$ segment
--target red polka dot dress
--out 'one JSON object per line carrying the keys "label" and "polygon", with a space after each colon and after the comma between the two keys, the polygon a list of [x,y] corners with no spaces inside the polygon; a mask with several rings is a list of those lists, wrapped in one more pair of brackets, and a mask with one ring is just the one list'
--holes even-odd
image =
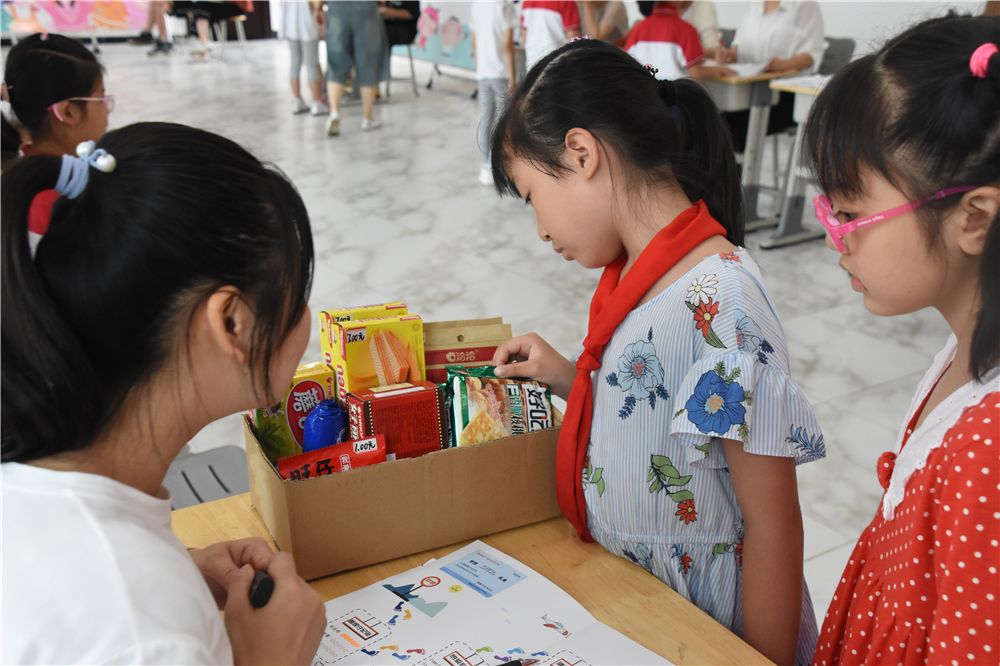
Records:
{"label": "red polka dot dress", "polygon": [[859,539],[842,576],[821,630],[814,659],[815,664],[1000,664],[1000,418],[1000,371],[992,370],[982,383],[968,383],[940,404],[915,431],[913,427],[929,394],[955,352],[952,339],[922,383],[901,439],[900,454],[885,453],[878,461],[878,478],[886,490],[879,511]]}

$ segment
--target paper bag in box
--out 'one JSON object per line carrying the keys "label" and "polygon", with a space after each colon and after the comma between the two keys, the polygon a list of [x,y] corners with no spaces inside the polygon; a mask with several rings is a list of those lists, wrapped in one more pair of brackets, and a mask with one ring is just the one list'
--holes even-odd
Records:
{"label": "paper bag in box", "polygon": [[451,365],[461,365],[465,367],[474,367],[490,365],[498,345],[512,338],[511,326],[503,322],[501,317],[424,323],[426,371],[427,380],[440,384],[447,380],[446,366]]}

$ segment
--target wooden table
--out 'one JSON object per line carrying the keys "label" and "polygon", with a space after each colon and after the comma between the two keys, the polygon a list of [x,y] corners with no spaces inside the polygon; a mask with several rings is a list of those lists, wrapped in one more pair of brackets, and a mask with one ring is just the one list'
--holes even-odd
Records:
{"label": "wooden table", "polygon": [[[639,567],[609,553],[597,544],[584,544],[577,539],[570,524],[561,517],[485,537],[483,541],[515,558],[549,579],[572,596],[600,621],[677,664],[767,664],[767,659],[703,612]],[[263,523],[250,505],[249,494],[244,494],[178,510],[173,513],[173,530],[183,544],[194,549],[221,541],[253,536],[263,537],[274,547]],[[443,556],[465,544],[457,544],[316,580],[311,583],[325,600],[343,595]]]}
{"label": "wooden table", "polygon": [[761,242],[761,247],[765,249],[784,247],[812,240],[821,239],[826,235],[822,228],[807,229],[802,225],[804,205],[805,185],[811,178],[809,171],[801,163],[802,145],[806,122],[813,102],[830,76],[808,76],[770,81],[769,87],[776,92],[789,92],[795,94],[793,116],[797,126],[792,153],[787,172],[778,226],[770,238]]}
{"label": "wooden table", "polygon": [[746,144],[743,155],[742,172],[745,212],[748,222],[746,228],[747,232],[775,225],[774,221],[757,219],[757,207],[760,189],[760,173],[770,109],[778,100],[778,94],[769,87],[770,82],[775,79],[792,75],[794,71],[766,72],[751,76],[735,76],[698,79],[709,91],[720,110],[726,112],[749,110]]}

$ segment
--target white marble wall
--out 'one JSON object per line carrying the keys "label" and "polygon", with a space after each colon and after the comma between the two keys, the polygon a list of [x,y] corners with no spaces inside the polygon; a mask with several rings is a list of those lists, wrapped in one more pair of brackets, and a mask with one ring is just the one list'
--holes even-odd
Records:
{"label": "white marble wall", "polygon": [[[251,42],[245,60],[235,44],[226,49],[226,61],[191,65],[181,47],[171,57],[149,59],[142,49],[119,45],[103,46],[108,88],[119,99],[112,126],[152,119],[182,122],[226,134],[282,168],[299,187],[312,217],[316,251],[315,284],[310,302],[313,308],[403,299],[428,320],[503,315],[518,332],[537,331],[569,355],[583,336],[588,299],[598,275],[563,261],[536,238],[532,212],[519,201],[499,200],[491,189],[478,185],[475,132],[478,116],[471,82],[447,77],[415,99],[406,81],[396,81],[391,102],[378,105],[385,127],[362,134],[358,106],[345,107],[340,138],[325,137],[322,118],[290,115],[285,52],[282,42]],[[818,242],[792,248],[754,252],[785,323],[795,374],[815,404],[826,435],[828,458],[800,468],[800,493],[806,528],[806,571],[821,618],[855,539],[874,513],[881,494],[873,470],[877,455],[891,446],[917,380],[948,333],[940,316],[926,312],[890,320],[869,316],[837,266],[835,255]],[[231,417],[205,429],[193,443],[194,450],[240,442],[239,421]],[[315,332],[305,360],[319,360]],[[408,71],[404,62],[396,61],[397,77]],[[422,84],[429,70],[417,65]],[[751,235],[748,244],[752,251],[760,239]]]}

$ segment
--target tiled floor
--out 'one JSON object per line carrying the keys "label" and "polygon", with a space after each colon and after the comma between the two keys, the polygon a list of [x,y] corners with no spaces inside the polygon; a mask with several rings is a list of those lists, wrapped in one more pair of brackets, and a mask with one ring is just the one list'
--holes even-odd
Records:
{"label": "tiled floor", "polygon": [[[396,81],[391,103],[379,105],[385,128],[371,133],[360,132],[360,108],[345,108],[342,137],[329,140],[323,133],[323,118],[290,115],[285,47],[281,42],[251,42],[245,60],[234,45],[226,51],[227,62],[188,63],[182,49],[167,58],[149,59],[142,50],[118,44],[104,47],[108,89],[118,97],[113,126],[153,119],[188,123],[226,134],[282,168],[300,188],[313,219],[317,258],[312,308],[402,299],[430,320],[503,314],[517,332],[538,331],[564,353],[572,352],[583,335],[587,302],[598,275],[563,261],[536,239],[532,213],[518,201],[502,200],[476,182],[478,159],[475,144],[477,110],[470,81],[445,77],[415,98],[406,81]],[[875,510],[880,496],[873,469],[878,454],[891,446],[917,381],[948,333],[940,316],[926,312],[887,321],[867,314],[836,264],[836,257],[819,242],[785,249],[754,252],[783,318],[793,359],[793,373],[814,402],[825,432],[828,458],[800,468],[800,492],[806,531],[806,574],[821,619],[854,541]],[[229,418],[206,428],[191,445],[196,450],[240,442],[239,419]],[[314,337],[305,360],[318,360],[318,343]],[[408,70],[403,62],[395,62],[397,76]],[[752,250],[759,242],[761,231],[747,243]],[[418,76],[426,80],[427,68],[418,67]]]}

